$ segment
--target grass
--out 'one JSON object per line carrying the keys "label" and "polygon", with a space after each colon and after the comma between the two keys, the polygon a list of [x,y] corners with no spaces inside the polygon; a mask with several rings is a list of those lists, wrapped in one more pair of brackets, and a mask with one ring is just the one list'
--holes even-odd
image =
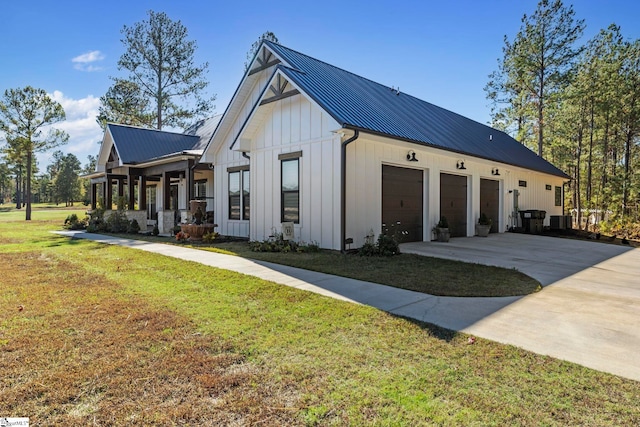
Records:
{"label": "grass", "polygon": [[243,275],[139,251],[85,241],[71,240],[47,233],[65,218],[65,212],[57,222],[10,222],[0,213],[0,258],[6,266],[0,284],[0,354],[0,399],[3,415],[28,416],[34,425],[126,425],[551,425],[639,425],[640,383],[481,339],[470,345],[465,335],[397,317],[368,307],[350,304]]}
{"label": "grass", "polygon": [[[198,242],[188,244],[189,247],[248,258],[377,283],[439,296],[470,297],[494,297],[527,295],[543,289],[538,281],[516,270],[410,254],[402,254],[392,257],[363,257],[356,254],[342,254],[337,251],[324,250],[314,253],[288,253],[254,252],[250,250],[248,242],[231,242],[207,244]],[[176,244],[174,238],[139,235],[136,239],[163,243]],[[119,235],[125,238],[135,238],[130,235]]]}
{"label": "grass", "polygon": [[323,250],[317,253],[270,253],[250,251],[247,243],[234,242],[215,245],[214,250],[235,254],[244,257],[352,278],[440,296],[471,297],[487,297],[524,295],[539,291],[542,287],[538,281],[516,270],[408,254],[402,254],[392,257],[365,257],[354,254],[345,255],[338,252]]}

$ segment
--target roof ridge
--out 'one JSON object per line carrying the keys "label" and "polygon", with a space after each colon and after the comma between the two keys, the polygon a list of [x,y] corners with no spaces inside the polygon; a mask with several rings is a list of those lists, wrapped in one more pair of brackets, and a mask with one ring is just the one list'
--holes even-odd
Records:
{"label": "roof ridge", "polygon": [[[366,80],[375,84],[383,87],[392,90],[393,88],[380,83],[368,78],[334,65],[301,52],[278,43],[273,42],[265,39],[265,43],[273,44],[297,54],[308,58],[338,70],[349,74],[364,80]],[[305,72],[291,66],[283,65],[285,67],[298,72]]]}
{"label": "roof ridge", "polygon": [[[399,88],[390,87],[384,84],[375,81],[371,79],[334,65],[301,52],[278,43],[267,40],[265,40],[265,43],[273,44],[297,54],[323,64],[332,68],[351,75],[391,91],[398,90],[398,95],[402,94],[404,96],[410,97],[422,103],[428,104],[439,109],[449,112],[467,120],[477,123],[496,131],[504,132],[489,125],[475,120],[449,109],[437,105],[406,92],[399,91]],[[305,72],[291,65],[279,64],[288,69],[304,74]]]}

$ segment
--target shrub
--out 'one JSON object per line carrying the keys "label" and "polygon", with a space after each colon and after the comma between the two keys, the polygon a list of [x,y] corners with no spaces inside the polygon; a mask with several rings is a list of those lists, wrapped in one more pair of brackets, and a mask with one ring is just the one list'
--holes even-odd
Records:
{"label": "shrub", "polygon": [[298,252],[312,253],[316,253],[320,251],[320,247],[318,242],[313,241],[308,243],[304,243],[298,246]]}
{"label": "shrub", "polygon": [[136,234],[140,231],[140,227],[136,219],[132,219],[129,223],[129,225],[127,231],[130,234]]}
{"label": "shrub", "polygon": [[485,213],[481,213],[480,218],[479,216],[478,224],[483,225],[491,225],[492,221],[490,218],[489,219]]}
{"label": "shrub", "polygon": [[383,234],[380,234],[377,241],[377,245],[380,256],[391,256],[396,255],[400,253],[398,241],[394,238]]}
{"label": "shrub", "polygon": [[65,219],[64,224],[64,228],[72,230],[78,230],[87,228],[87,218],[85,218],[81,220],[79,220],[77,215],[75,214],[71,214]]}
{"label": "shrub", "polygon": [[153,228],[152,233],[153,236],[158,236],[159,234],[159,229],[157,225],[157,223],[156,223]]}
{"label": "shrub", "polygon": [[361,256],[377,256],[380,254],[378,248],[375,244],[367,242],[359,249],[358,254]]}
{"label": "shrub", "polygon": [[107,225],[104,220],[104,216],[105,210],[102,206],[97,208],[90,213],[89,220],[87,227],[87,231],[92,233],[99,232],[107,231]]}
{"label": "shrub", "polygon": [[440,220],[436,226],[438,228],[449,228],[448,220],[443,215]]}
{"label": "shrub", "polygon": [[253,241],[249,243],[251,250],[255,252],[281,252],[285,253],[292,252],[297,252],[299,247],[298,243],[294,241],[288,240],[284,240],[282,233],[276,233],[268,239],[263,241]]}
{"label": "shrub", "polygon": [[129,226],[129,222],[124,211],[118,210],[111,213],[113,214],[106,220],[107,231],[114,233],[122,233],[127,232]]}
{"label": "shrub", "polygon": [[391,256],[400,254],[399,245],[398,241],[393,237],[384,234],[380,234],[375,244],[367,242],[359,249],[358,254],[361,256]]}
{"label": "shrub", "polygon": [[205,243],[212,243],[219,237],[219,233],[214,231],[213,231],[203,235],[202,240]]}

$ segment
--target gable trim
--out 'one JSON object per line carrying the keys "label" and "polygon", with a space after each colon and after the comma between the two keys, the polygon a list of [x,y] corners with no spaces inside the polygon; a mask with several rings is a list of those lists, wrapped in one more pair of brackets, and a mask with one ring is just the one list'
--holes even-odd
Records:
{"label": "gable trim", "polygon": [[[227,105],[221,119],[212,134],[203,151],[203,157],[208,160],[208,154],[210,151],[210,147],[218,134],[227,120],[236,119],[236,117],[228,118],[228,114],[232,107],[238,100],[239,94],[242,87],[253,74],[257,74],[257,72],[253,73],[251,71],[251,66],[256,62],[262,63],[258,56],[263,49],[267,49],[271,56],[269,58],[273,57],[276,58],[272,61],[276,67],[288,64],[279,54],[269,47],[269,45],[266,40],[262,40],[261,45],[254,55],[249,67],[245,72],[230,101]],[[212,155],[223,147],[221,143],[211,154]],[[236,143],[237,138],[235,138],[232,147]],[[232,129],[229,129],[225,132],[228,134]],[[259,70],[263,71],[269,67]],[[261,99],[263,94],[262,93],[259,99]],[[279,61],[276,63],[273,61]]]}

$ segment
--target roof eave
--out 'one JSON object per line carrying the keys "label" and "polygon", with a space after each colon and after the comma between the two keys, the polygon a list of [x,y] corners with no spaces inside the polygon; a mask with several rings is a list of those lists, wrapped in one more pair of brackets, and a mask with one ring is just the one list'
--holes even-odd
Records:
{"label": "roof eave", "polygon": [[346,123],[341,123],[342,128],[355,131],[357,130],[361,133],[369,134],[402,141],[414,144],[425,146],[448,152],[495,162],[511,166],[535,171],[536,172],[556,176],[565,179],[572,179],[566,173],[556,168],[559,172],[555,173],[538,169],[533,169],[529,167],[493,158],[459,150],[450,149],[423,141],[419,141],[390,134],[360,127]]}

